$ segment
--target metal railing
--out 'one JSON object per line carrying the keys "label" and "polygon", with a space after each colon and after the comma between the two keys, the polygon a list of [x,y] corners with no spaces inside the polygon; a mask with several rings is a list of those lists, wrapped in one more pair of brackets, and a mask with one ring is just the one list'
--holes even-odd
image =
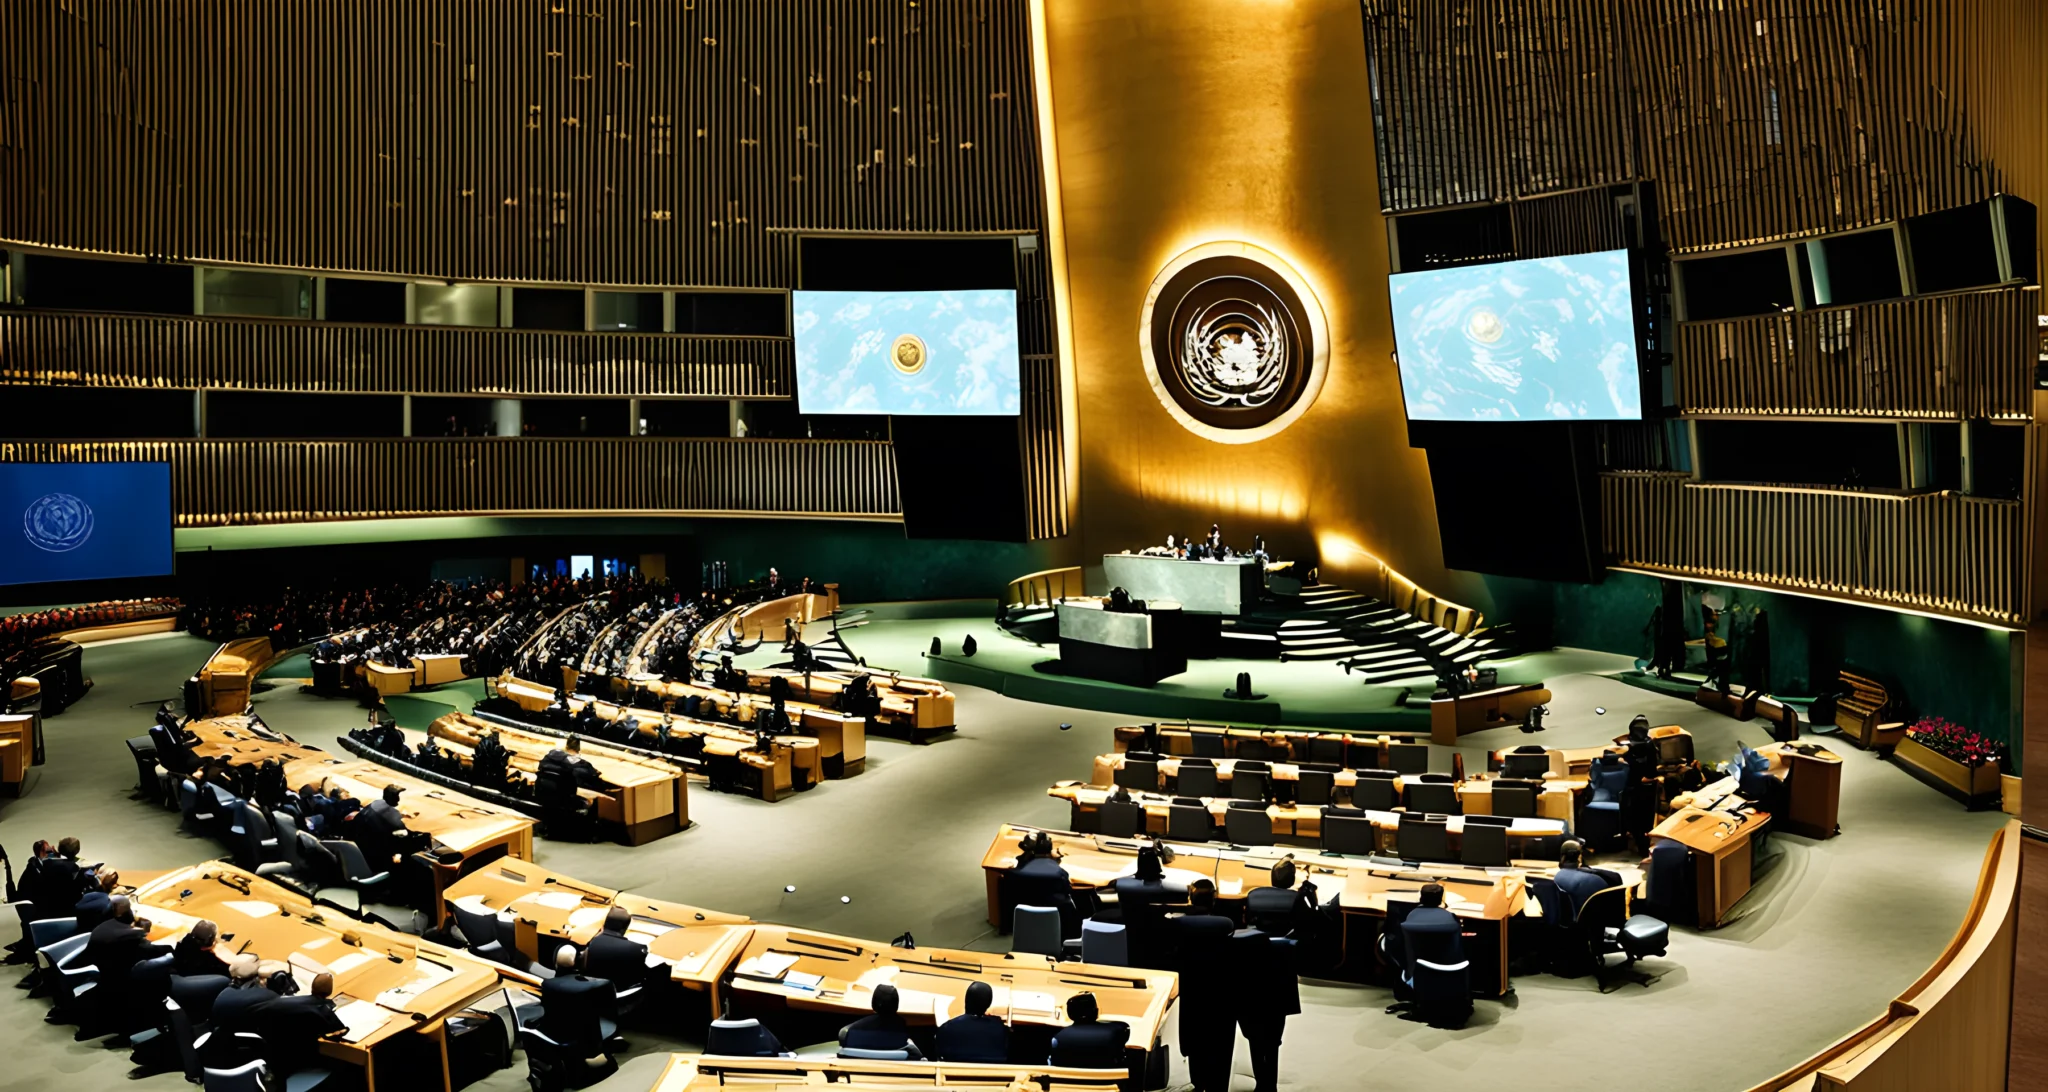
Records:
{"label": "metal railing", "polygon": [[2023,625],[2027,616],[2025,505],[2018,501],[1967,496],[1954,493],[1862,493],[1812,488],[1695,483],[1676,473],[1610,472],[1601,475],[1604,547],[1610,564],[1620,567],[1766,587],[2006,625]]}
{"label": "metal railing", "polygon": [[0,443],[0,461],[167,461],[172,467],[174,522],[187,527],[417,516],[527,513],[762,514],[891,519],[901,516],[893,449],[888,442],[754,439],[486,439],[241,440]]}

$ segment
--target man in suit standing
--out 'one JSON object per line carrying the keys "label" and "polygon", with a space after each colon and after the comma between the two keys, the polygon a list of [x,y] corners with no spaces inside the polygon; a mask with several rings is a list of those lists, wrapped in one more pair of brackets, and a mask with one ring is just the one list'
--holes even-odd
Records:
{"label": "man in suit standing", "polygon": [[1188,912],[1165,921],[1165,939],[1180,988],[1179,1039],[1181,1051],[1187,1059],[1191,1084],[1200,1092],[1227,1092],[1236,1038],[1226,946],[1235,930],[1235,923],[1215,910],[1215,886],[1204,878],[1190,886]]}
{"label": "man in suit standing", "polygon": [[945,1022],[937,1031],[937,1052],[940,1060],[975,1063],[1005,1063],[1009,1061],[1008,1027],[1002,1019],[986,1013],[993,999],[993,988],[984,981],[973,981],[967,987],[963,1013]]}
{"label": "man in suit standing", "polygon": [[1098,1005],[1092,993],[1082,992],[1071,997],[1065,1008],[1073,1022],[1053,1035],[1048,1064],[1071,1068],[1120,1069],[1129,1066],[1125,1051],[1130,1028],[1122,1022],[1100,1022]]}
{"label": "man in suit standing", "polygon": [[625,936],[633,917],[626,908],[614,905],[607,912],[601,932],[592,938],[586,946],[583,962],[586,970],[590,975],[610,981],[616,991],[622,992],[640,985],[646,979],[648,950],[646,946]]}
{"label": "man in suit standing", "polygon": [[1165,970],[1168,962],[1161,945],[1161,927],[1163,920],[1163,906],[1180,902],[1183,893],[1166,882],[1158,847],[1148,845],[1139,850],[1134,874],[1116,879],[1112,886],[1117,898],[1119,916],[1125,925],[1130,956],[1133,966]]}
{"label": "man in suit standing", "polygon": [[1233,978],[1238,987],[1237,1022],[1249,1043],[1256,1092],[1276,1092],[1279,1054],[1287,1017],[1300,1012],[1298,985],[1293,959],[1295,943],[1292,939],[1274,937],[1259,929],[1249,928],[1236,931],[1229,940]]}

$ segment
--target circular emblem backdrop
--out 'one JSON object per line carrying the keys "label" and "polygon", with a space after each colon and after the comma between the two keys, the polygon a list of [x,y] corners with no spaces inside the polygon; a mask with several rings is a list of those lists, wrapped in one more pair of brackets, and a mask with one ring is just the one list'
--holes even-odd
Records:
{"label": "circular emblem backdrop", "polygon": [[1247,443],[1270,437],[1287,427],[1313,403],[1327,376],[1329,334],[1321,307],[1301,275],[1281,258],[1250,243],[1220,242],[1201,245],[1176,257],[1154,278],[1144,307],[1139,334],[1148,380],[1162,404],[1183,426],[1201,436],[1223,443]]}
{"label": "circular emblem backdrop", "polygon": [[894,340],[891,350],[891,360],[898,371],[907,374],[915,374],[922,370],[928,360],[928,350],[924,341],[915,334],[902,334]]}
{"label": "circular emblem backdrop", "polygon": [[24,533],[31,544],[47,552],[67,552],[84,544],[91,536],[94,524],[93,510],[78,497],[65,493],[51,493],[41,497],[28,506],[23,515]]}

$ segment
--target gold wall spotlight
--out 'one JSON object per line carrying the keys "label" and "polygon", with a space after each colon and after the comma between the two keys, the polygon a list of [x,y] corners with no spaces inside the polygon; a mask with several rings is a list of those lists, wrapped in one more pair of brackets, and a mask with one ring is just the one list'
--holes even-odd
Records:
{"label": "gold wall spotlight", "polygon": [[1323,309],[1304,278],[1282,258],[1253,244],[1231,241],[1202,244],[1175,257],[1155,276],[1144,304],[1139,331],[1141,353],[1152,390],[1169,413],[1189,431],[1218,443],[1254,443],[1277,434],[1299,418],[1314,402],[1326,379],[1330,338]]}

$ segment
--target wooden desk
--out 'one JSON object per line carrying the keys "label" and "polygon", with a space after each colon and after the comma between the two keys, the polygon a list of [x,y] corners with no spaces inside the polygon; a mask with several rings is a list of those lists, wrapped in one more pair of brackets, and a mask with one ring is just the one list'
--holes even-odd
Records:
{"label": "wooden desk", "polygon": [[1786,809],[1774,820],[1785,832],[1811,838],[1828,839],[1839,833],[1838,823],[1842,764],[1842,759],[1832,752],[1814,745],[1774,743],[1756,749],[1771,761],[1771,772],[1786,783]]}
{"label": "wooden desk", "polygon": [[[1094,993],[1103,1020],[1129,1024],[1133,1072],[1143,1072],[1143,1053],[1157,1048],[1164,1019],[1177,993],[1177,976],[1168,972],[1057,961],[1050,957],[1025,953],[995,954],[937,948],[898,949],[856,939],[774,925],[757,924],[727,984],[736,1009],[788,1008],[852,1017],[871,1012],[873,987],[889,982],[899,990],[899,1012],[912,1027],[929,1027],[963,1011],[966,988],[974,980],[989,984],[995,996],[988,1012],[1007,1017],[1014,1026],[1056,1029],[1071,1022],[1065,1007],[1074,994]],[[747,971],[759,957],[795,956],[795,964],[775,980],[752,976]],[[791,974],[816,975],[821,980],[808,990],[790,982]]]}
{"label": "wooden desk", "polygon": [[[1549,774],[1559,777],[1584,780],[1589,777],[1592,763],[1603,755],[1620,753],[1621,747],[1609,745],[1577,748],[1544,748],[1550,763]],[[1491,752],[1493,767],[1502,765],[1515,748],[1501,748]]]}
{"label": "wooden desk", "polygon": [[[705,756],[734,760],[753,774],[747,786],[758,797],[772,802],[794,789],[800,776],[804,784],[813,784],[821,771],[820,742],[814,737],[782,736],[773,738],[770,752],[760,752],[754,732],[740,726],[676,716],[671,719],[671,734],[689,734],[702,737]],[[576,716],[588,704],[599,719],[609,722],[629,713],[638,721],[640,737],[651,741],[657,737],[660,713],[585,697],[570,696],[567,708]],[[553,692],[506,674],[495,681],[495,691],[532,715],[544,713],[554,702]]]}
{"label": "wooden desk", "polygon": [[[1292,837],[1313,841],[1321,840],[1322,806],[1270,804],[1265,809],[1273,837]],[[1055,784],[1047,790],[1048,795],[1078,806],[1083,813],[1100,807],[1114,790],[1070,781]],[[1165,794],[1132,792],[1130,797],[1143,808],[1148,833],[1164,834],[1172,797]],[[1547,818],[1517,818],[1507,829],[1510,839],[1562,836],[1568,825],[1565,821]],[[1370,810],[1365,813],[1371,819],[1384,847],[1397,830],[1402,812]],[[1223,827],[1232,801],[1226,798],[1200,798],[1217,828]],[[1447,827],[1454,848],[1463,831],[1464,815],[1447,816]]]}
{"label": "wooden desk", "polygon": [[[1539,818],[1552,819],[1568,825],[1575,821],[1575,804],[1578,794],[1587,788],[1588,781],[1581,777],[1554,777],[1545,779],[1537,796],[1536,812]],[[1494,814],[1492,807],[1492,791],[1496,778],[1470,779],[1454,784],[1463,812],[1469,815],[1483,815]],[[1402,779],[1406,784],[1414,774]]]}
{"label": "wooden desk", "polygon": [[751,918],[665,901],[658,901],[577,881],[531,862],[499,860],[474,871],[442,893],[448,902],[468,909],[513,915],[518,948],[530,959],[541,959],[540,936],[584,945],[601,930],[605,913],[613,905],[625,907],[636,919],[627,934],[649,947],[650,954],[668,965],[671,980],[714,999],[710,1011],[715,1014],[718,985],[751,935]]}
{"label": "wooden desk", "polygon": [[[1587,780],[1580,778],[1549,778],[1538,798],[1538,817],[1555,819],[1568,824],[1573,821],[1575,794],[1587,788]],[[1470,778],[1455,785],[1464,814],[1492,814],[1491,800],[1492,780]],[[1112,753],[1095,757],[1090,784],[1107,789],[1114,784],[1115,773],[1124,768],[1125,753]],[[1299,781],[1301,766],[1297,763],[1274,761],[1267,763],[1270,780],[1291,784]],[[1341,768],[1333,773],[1334,789],[1348,792],[1357,786],[1358,770]],[[1231,782],[1238,759],[1213,759],[1219,785],[1227,785]],[[1158,764],[1163,778],[1178,778],[1182,759],[1162,756]],[[1420,775],[1407,775],[1396,779],[1397,792],[1421,781]]]}
{"label": "wooden desk", "polygon": [[1668,838],[1687,846],[1693,853],[1699,922],[1704,929],[1721,926],[1727,914],[1750,889],[1753,862],[1751,836],[1771,821],[1767,813],[1755,812],[1739,815],[1687,805],[1677,810],[1650,831],[1652,838]]}
{"label": "wooden desk", "polygon": [[1277,748],[1294,761],[1325,761],[1349,768],[1385,768],[1384,742],[1390,739],[1408,742],[1415,733],[1375,733],[1371,735],[1301,729],[1248,728],[1214,724],[1187,724],[1183,725],[1123,725],[1113,729],[1114,749],[1118,754],[1133,749],[1150,735],[1163,755],[1194,757],[1196,738],[1213,739],[1224,757],[1236,757],[1239,746],[1249,740],[1263,744],[1268,753]]}
{"label": "wooden desk", "polygon": [[1443,746],[1456,746],[1458,735],[1520,723],[1520,718],[1529,708],[1548,703],[1552,697],[1551,692],[1538,683],[1501,687],[1430,700],[1431,742]]}
{"label": "wooden desk", "polygon": [[248,708],[251,687],[261,672],[277,655],[268,636],[231,641],[221,645],[200,670],[198,676],[203,712],[213,715],[240,714]]}
{"label": "wooden desk", "polygon": [[0,714],[0,792],[13,796],[21,796],[26,788],[26,773],[33,760],[35,717],[31,714]]}
{"label": "wooden desk", "polygon": [[[624,826],[628,844],[639,845],[688,826],[687,776],[679,765],[612,747],[598,740],[583,740],[581,754],[611,788],[594,794],[599,819]],[[508,753],[510,766],[530,776],[536,776],[541,760],[550,752],[563,746],[565,740],[541,733],[524,731],[457,712],[440,717],[429,726],[428,736],[467,765],[482,735],[495,733]],[[416,733],[407,733],[408,744],[417,744]]]}
{"label": "wooden desk", "polygon": [[1108,1092],[1127,1076],[1126,1070],[1067,1069],[1045,1065],[986,1064],[931,1061],[886,1061],[824,1057],[783,1059],[672,1054],[649,1092],[717,1092],[737,1085],[763,1092],[796,1092],[824,1087],[856,1092],[925,1088],[954,1090],[983,1089],[993,1092]]}
{"label": "wooden desk", "polygon": [[133,897],[140,915],[152,920],[152,940],[171,943],[201,917],[219,925],[223,953],[253,952],[265,960],[309,962],[334,973],[338,1007],[361,1001],[375,1024],[350,1039],[322,1041],[321,1054],[363,1069],[365,1088],[376,1092],[380,1055],[391,1055],[393,1064],[404,1066],[408,1041],[424,1036],[439,1058],[438,1081],[410,1066],[391,1077],[402,1087],[450,1087],[445,1019],[498,989],[510,972],[461,952],[336,914],[332,921],[299,893],[217,861],[166,873],[138,889]]}
{"label": "wooden desk", "polygon": [[[302,761],[323,761],[333,757],[329,752],[291,740],[288,736],[258,727],[253,717],[237,714],[190,721],[184,728],[195,740],[191,751],[201,761],[220,761],[235,767],[259,765],[273,759],[288,767]],[[301,782],[289,782],[287,786],[296,789]]]}

